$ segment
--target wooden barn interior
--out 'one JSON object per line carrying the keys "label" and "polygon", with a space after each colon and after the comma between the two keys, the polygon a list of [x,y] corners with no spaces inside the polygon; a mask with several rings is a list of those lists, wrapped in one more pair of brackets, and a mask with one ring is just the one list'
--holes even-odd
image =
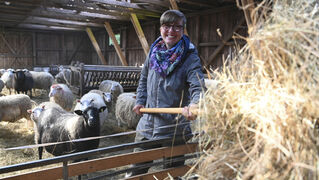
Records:
{"label": "wooden barn interior", "polygon": [[[185,33],[196,47],[203,66],[204,73],[221,68],[226,58],[235,54],[238,46],[244,46],[246,42],[243,37],[247,37],[249,24],[251,23],[250,12],[258,1],[248,0],[0,0],[0,69],[15,69],[42,70],[46,68],[50,70],[51,74],[56,75],[60,66],[67,66],[74,72],[80,72],[73,74],[69,85],[74,94],[81,96],[90,90],[98,88],[100,82],[104,80],[112,80],[120,82],[125,91],[135,91],[138,83],[140,70],[145,60],[151,45],[160,35],[160,24],[159,19],[162,13],[170,9],[177,9],[184,13],[187,19]],[[0,179],[2,174],[30,167],[39,167],[63,161],[63,166],[51,169],[45,172],[34,172],[21,175],[22,179],[57,179],[61,178],[68,179],[68,176],[76,176],[82,173],[90,173],[99,170],[110,168],[135,162],[137,158],[124,153],[123,157],[114,158],[110,157],[103,159],[103,165],[79,164],[79,166],[68,166],[66,162],[74,157],[69,156],[64,159],[51,159],[41,162],[26,162],[23,167],[0,167]],[[178,153],[184,154],[196,152],[196,144],[192,144],[190,149],[183,147],[179,147]],[[106,148],[92,152],[87,156],[113,152],[123,147],[117,147],[118,149]],[[165,152],[171,156],[171,148],[156,150],[157,158],[162,158],[161,153]],[[184,169],[173,169],[180,174],[185,174],[189,168],[184,167]],[[73,79],[80,79],[79,84],[73,84]],[[162,171],[163,176],[167,177],[167,172]],[[138,161],[146,156],[142,154]],[[47,98],[47,94],[40,94]],[[154,176],[149,174],[150,179]],[[34,96],[34,100],[39,98]]]}
{"label": "wooden barn interior", "polygon": [[[178,9],[186,15],[187,19],[186,32],[198,50],[203,66],[209,69],[215,69],[221,66],[223,58],[231,55],[234,50],[235,41],[232,35],[246,36],[248,15],[244,15],[249,8],[245,7],[254,1],[244,0],[238,3],[234,0],[198,0],[194,1],[188,0],[153,0],[149,1],[143,0],[52,0],[0,0],[0,68],[24,68],[31,69],[35,67],[45,67],[53,65],[68,65],[74,60],[85,64],[119,66],[139,66],[143,64],[150,45],[159,35],[159,16],[167,9]],[[236,44],[241,45],[245,44],[244,40],[236,39]],[[112,43],[112,39],[116,39],[118,43]]]}

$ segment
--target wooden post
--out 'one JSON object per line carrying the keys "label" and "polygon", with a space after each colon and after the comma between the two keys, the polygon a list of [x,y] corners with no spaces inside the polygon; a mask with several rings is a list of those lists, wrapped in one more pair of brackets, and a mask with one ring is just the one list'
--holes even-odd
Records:
{"label": "wooden post", "polygon": [[122,63],[122,65],[127,66],[128,66],[128,64],[125,57],[122,52],[120,47],[116,39],[110,24],[109,22],[105,22],[104,25],[107,31],[109,36],[111,37],[116,51]]}
{"label": "wooden post", "polygon": [[135,31],[136,31],[142,46],[145,54],[147,57],[149,50],[149,46],[144,34],[137,17],[136,14],[132,13],[131,14],[131,20],[135,29]]}
{"label": "wooden post", "polygon": [[96,40],[90,28],[86,28],[86,31],[96,51],[102,63],[102,64],[106,65],[107,64],[105,59],[102,53]]}

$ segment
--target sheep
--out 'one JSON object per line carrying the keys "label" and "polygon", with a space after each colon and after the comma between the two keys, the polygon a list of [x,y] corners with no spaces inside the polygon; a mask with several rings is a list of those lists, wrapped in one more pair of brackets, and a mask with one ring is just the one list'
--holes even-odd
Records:
{"label": "sheep", "polygon": [[105,123],[108,121],[108,109],[110,106],[110,102],[111,104],[112,97],[111,93],[107,93],[97,90],[91,90],[91,91],[82,96],[80,100],[78,100],[76,105],[74,109],[74,111],[78,110],[82,110],[82,111],[88,107],[91,106],[98,108],[98,109],[105,106],[108,107],[103,112],[99,113],[100,121],[101,132],[105,132],[104,131],[106,128],[102,125],[105,124],[107,125],[109,123]]}
{"label": "sheep", "polygon": [[71,76],[71,70],[69,69],[63,68],[59,68],[60,72],[59,73],[55,75],[55,79],[57,83],[70,84]]}
{"label": "sheep", "polygon": [[73,103],[75,98],[72,92],[67,85],[63,84],[53,84],[50,88],[49,97],[51,102],[54,102],[58,104],[64,109],[68,111],[71,111],[73,107]]}
{"label": "sheep", "polygon": [[24,92],[22,93],[27,94],[28,90],[30,93],[30,97],[32,97],[32,90],[34,83],[32,76],[29,72],[24,70],[19,69],[15,71],[14,70],[13,86],[15,90],[19,95],[20,92]]}
{"label": "sheep", "polygon": [[0,69],[0,77],[7,71],[4,69]]}
{"label": "sheep", "polygon": [[112,92],[112,108],[111,106],[110,111],[115,117],[115,106],[117,99],[120,94],[124,92],[123,88],[120,83],[115,81],[109,80],[105,80],[101,82],[99,86],[99,90],[100,90],[104,92]]}
{"label": "sheep", "polygon": [[32,101],[28,95],[20,94],[16,94],[18,95],[9,95],[0,97],[0,121],[14,122],[22,118],[26,118],[27,120],[31,120],[31,119],[27,111],[27,110],[32,108],[32,105],[37,104],[33,101]]}
{"label": "sheep", "polygon": [[5,85],[3,81],[0,79],[0,92],[1,92]]}
{"label": "sheep", "polygon": [[134,129],[136,128],[138,122],[141,117],[141,115],[136,114],[133,110],[134,105],[135,107],[136,101],[136,94],[134,93],[123,93],[119,95],[119,96],[116,103],[116,108],[115,112],[116,118],[118,121],[118,126],[124,126],[125,128]]}
{"label": "sheep", "polygon": [[[107,108],[104,106],[98,109],[97,107],[89,106],[83,110],[79,110],[75,111],[76,114],[66,111],[59,106],[54,105],[50,105],[51,102],[47,102],[44,104],[42,103],[33,109],[30,116],[34,123],[35,141],[36,144],[70,141],[77,139],[91,137],[100,136],[100,121],[98,113],[103,111]],[[94,149],[99,146],[99,139],[90,140],[62,143],[55,145],[45,146],[45,150],[52,155],[57,156],[83,151]],[[43,147],[38,147],[38,153],[39,159],[42,159]]]}
{"label": "sheep", "polygon": [[28,71],[31,73],[34,83],[33,89],[43,89],[47,91],[47,94],[50,90],[50,88],[54,81],[54,77],[48,72],[44,72]]}
{"label": "sheep", "polygon": [[11,89],[15,88],[13,87],[14,71],[13,69],[7,69],[1,77],[1,79],[4,83],[6,88],[9,90],[9,94],[11,95]]}

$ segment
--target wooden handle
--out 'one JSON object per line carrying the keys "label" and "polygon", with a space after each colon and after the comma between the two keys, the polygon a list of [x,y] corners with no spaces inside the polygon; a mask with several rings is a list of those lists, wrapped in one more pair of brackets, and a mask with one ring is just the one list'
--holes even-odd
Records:
{"label": "wooden handle", "polygon": [[[145,113],[159,113],[174,114],[181,114],[183,110],[183,108],[142,108],[141,107],[140,112]],[[191,112],[196,115],[198,112],[198,110],[196,109],[191,109]]]}

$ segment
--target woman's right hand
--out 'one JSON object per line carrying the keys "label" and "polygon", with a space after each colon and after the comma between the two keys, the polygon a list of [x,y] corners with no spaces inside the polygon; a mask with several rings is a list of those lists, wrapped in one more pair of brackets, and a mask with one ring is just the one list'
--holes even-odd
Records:
{"label": "woman's right hand", "polygon": [[139,115],[143,115],[142,114],[140,111],[141,108],[144,108],[144,105],[140,105],[138,104],[134,106],[133,109],[134,112]]}

